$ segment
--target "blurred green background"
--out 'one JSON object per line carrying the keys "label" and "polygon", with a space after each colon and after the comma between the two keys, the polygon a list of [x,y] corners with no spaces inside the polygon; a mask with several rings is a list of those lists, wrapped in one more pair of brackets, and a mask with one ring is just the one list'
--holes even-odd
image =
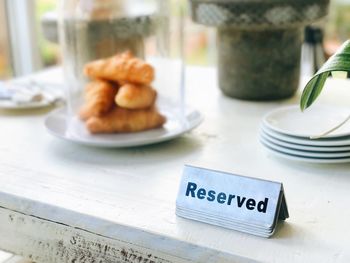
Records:
{"label": "blurred green background", "polygon": [[40,51],[43,62],[43,64],[45,67],[57,64],[58,63],[60,59],[59,54],[59,47],[55,44],[53,44],[46,40],[41,32],[40,19],[45,13],[56,10],[59,1],[55,0],[36,0],[36,16],[37,24],[38,28],[37,29],[39,41]]}
{"label": "blurred green background", "polygon": [[[186,23],[191,26],[185,26],[186,42],[186,63],[193,65],[200,65],[204,66],[211,65],[215,65],[216,61],[216,43],[215,30],[191,23],[190,19],[188,16]],[[319,24],[324,28],[325,32],[324,48],[327,56],[332,55],[341,43],[350,37],[350,0],[333,0],[331,2],[330,15]],[[36,0],[36,21],[41,59],[44,67],[48,67],[60,63],[60,53],[58,45],[51,43],[45,39],[41,31],[40,19],[45,13],[56,10],[59,1],[55,0]],[[6,22],[1,12],[6,12],[0,8],[0,79],[8,78],[12,76],[10,51],[10,46],[8,42],[8,35]],[[188,0],[174,0],[174,4],[183,4]]]}

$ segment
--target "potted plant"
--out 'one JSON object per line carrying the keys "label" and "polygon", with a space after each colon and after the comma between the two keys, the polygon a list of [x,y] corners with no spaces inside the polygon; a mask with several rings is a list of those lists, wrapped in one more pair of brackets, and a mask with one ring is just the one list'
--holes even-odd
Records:
{"label": "potted plant", "polygon": [[301,49],[304,27],[326,15],[328,11],[329,0],[239,0],[189,0],[191,5],[192,17],[195,22],[208,26],[216,27],[218,38],[217,44],[218,49],[219,86],[225,95],[236,98],[250,100],[268,100],[288,98],[293,95],[299,86],[300,64]]}

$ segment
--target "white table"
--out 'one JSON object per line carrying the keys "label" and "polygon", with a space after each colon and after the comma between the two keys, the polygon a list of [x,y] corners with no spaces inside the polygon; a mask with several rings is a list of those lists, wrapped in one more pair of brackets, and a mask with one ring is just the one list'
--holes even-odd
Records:
{"label": "white table", "polygon": [[[64,142],[49,135],[42,124],[47,111],[36,111],[12,113],[0,111],[0,248],[39,262],[221,262],[350,262],[350,165],[315,165],[287,161],[273,157],[261,147],[257,136],[260,119],[266,112],[278,106],[297,103],[298,97],[281,102],[259,103],[239,101],[223,97],[217,88],[215,71],[210,68],[191,68],[188,75],[189,102],[205,115],[205,122],[196,130],[175,141],[147,147],[119,150],[107,150],[84,147]],[[176,217],[174,212],[176,195],[184,163],[282,182],[285,188],[291,218],[280,225],[274,238],[266,239]],[[350,82],[333,80],[322,96],[321,102],[326,102],[350,104]],[[54,71],[40,76],[49,81]]]}

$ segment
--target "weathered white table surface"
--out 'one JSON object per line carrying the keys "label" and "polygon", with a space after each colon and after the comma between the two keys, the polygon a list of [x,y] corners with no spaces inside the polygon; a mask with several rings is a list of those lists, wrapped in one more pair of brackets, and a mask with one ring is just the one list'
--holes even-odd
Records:
{"label": "weathered white table surface", "polygon": [[[174,141],[148,147],[119,150],[96,149],[76,145],[56,139],[46,132],[43,123],[47,111],[11,112],[0,111],[0,248],[39,262],[168,262],[350,262],[350,165],[315,165],[282,160],[269,155],[258,142],[258,129],[261,118],[266,112],[278,106],[298,103],[298,97],[281,102],[259,103],[239,101],[222,96],[217,87],[215,70],[209,68],[192,68],[188,75],[188,101],[205,115],[205,121],[198,129]],[[291,218],[281,225],[273,238],[265,239],[205,224],[175,217],[175,201],[184,163],[277,181],[284,183]],[[331,80],[322,98],[323,103],[350,104],[350,82]],[[59,73],[52,71],[40,75],[49,82]]]}

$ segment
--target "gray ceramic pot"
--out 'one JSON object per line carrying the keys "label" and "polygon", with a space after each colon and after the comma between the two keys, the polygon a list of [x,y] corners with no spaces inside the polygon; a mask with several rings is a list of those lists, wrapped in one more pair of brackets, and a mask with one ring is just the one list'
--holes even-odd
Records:
{"label": "gray ceramic pot", "polygon": [[189,0],[191,4],[192,16],[193,20],[201,24],[218,28],[219,85],[224,94],[231,97],[248,100],[270,100],[287,98],[293,95],[297,89],[299,82],[301,49],[304,27],[309,24],[326,15],[328,10],[329,0]]}

